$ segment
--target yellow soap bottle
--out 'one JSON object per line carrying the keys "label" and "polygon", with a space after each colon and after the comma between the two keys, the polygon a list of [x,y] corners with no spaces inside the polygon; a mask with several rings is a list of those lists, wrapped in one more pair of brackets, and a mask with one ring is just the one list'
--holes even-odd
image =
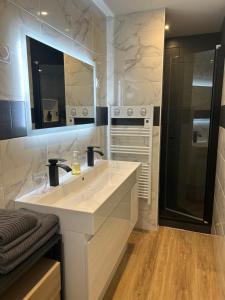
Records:
{"label": "yellow soap bottle", "polygon": [[80,167],[79,156],[79,152],[77,151],[73,151],[73,155],[72,168],[72,174],[75,175],[79,175],[81,172]]}

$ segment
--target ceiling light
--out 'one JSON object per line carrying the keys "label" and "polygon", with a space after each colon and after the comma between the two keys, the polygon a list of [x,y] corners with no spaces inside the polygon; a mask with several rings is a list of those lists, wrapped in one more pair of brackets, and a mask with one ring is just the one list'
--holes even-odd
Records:
{"label": "ceiling light", "polygon": [[41,15],[43,16],[47,16],[48,14],[48,12],[46,11],[41,11]]}
{"label": "ceiling light", "polygon": [[166,24],[165,26],[165,30],[167,30],[167,32],[170,28],[169,24]]}

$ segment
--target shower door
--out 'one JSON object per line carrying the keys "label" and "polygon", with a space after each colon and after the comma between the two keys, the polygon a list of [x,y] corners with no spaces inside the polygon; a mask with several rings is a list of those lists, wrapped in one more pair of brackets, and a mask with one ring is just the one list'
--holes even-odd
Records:
{"label": "shower door", "polygon": [[166,156],[165,158],[163,171],[164,183],[164,197],[163,201],[164,211],[183,217],[203,222],[204,218],[205,192],[206,182],[208,147],[210,123],[213,80],[215,51],[211,50],[198,52],[189,52],[181,54],[176,48],[174,55],[167,55],[165,63],[165,71],[166,97],[167,101],[166,106],[166,118],[164,117],[163,122],[166,122],[166,132],[163,137]]}

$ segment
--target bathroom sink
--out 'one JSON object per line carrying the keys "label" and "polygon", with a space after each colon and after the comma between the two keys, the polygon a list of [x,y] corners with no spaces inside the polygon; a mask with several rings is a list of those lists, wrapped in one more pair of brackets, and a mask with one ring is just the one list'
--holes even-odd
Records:
{"label": "bathroom sink", "polygon": [[50,187],[42,193],[38,192],[34,192],[17,199],[16,200],[16,207],[25,207],[29,209],[37,210],[38,206],[38,211],[47,212],[58,214],[57,211],[67,215],[61,225],[61,226],[81,232],[89,234],[94,234],[105,220],[105,219],[118,204],[117,198],[118,200],[117,194],[126,194],[128,189],[130,189],[135,183],[137,177],[131,176],[139,167],[141,163],[131,162],[99,160],[94,167],[87,167],[79,176],[72,176],[59,186],[55,187]]}
{"label": "bathroom sink", "polygon": [[81,175],[75,176],[70,175],[60,186],[54,187],[50,187],[43,192],[37,191],[16,200],[16,208],[24,207],[39,212],[56,214],[59,218],[63,243],[64,263],[65,293],[65,300],[81,299],[86,300],[93,300],[102,299],[105,291],[125,251],[128,239],[137,221],[138,212],[137,182],[140,163],[135,162],[107,161],[102,160],[97,162],[95,166],[84,169]]}

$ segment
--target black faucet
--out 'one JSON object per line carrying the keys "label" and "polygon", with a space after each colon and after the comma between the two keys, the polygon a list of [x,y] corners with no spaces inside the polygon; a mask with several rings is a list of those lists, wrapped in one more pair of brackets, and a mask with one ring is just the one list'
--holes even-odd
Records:
{"label": "black faucet", "polygon": [[94,166],[94,153],[98,153],[99,155],[104,156],[104,153],[98,150],[95,150],[95,148],[101,149],[99,148],[101,147],[93,146],[88,146],[87,149],[87,162],[88,166]]}
{"label": "black faucet", "polygon": [[62,168],[63,169],[67,172],[69,172],[73,170],[68,166],[64,164],[58,163],[59,162],[64,162],[67,160],[63,159],[57,159],[53,158],[55,159],[50,159],[48,160],[49,164],[47,165],[49,168],[49,176],[50,186],[58,186],[59,184],[59,175],[58,168]]}

